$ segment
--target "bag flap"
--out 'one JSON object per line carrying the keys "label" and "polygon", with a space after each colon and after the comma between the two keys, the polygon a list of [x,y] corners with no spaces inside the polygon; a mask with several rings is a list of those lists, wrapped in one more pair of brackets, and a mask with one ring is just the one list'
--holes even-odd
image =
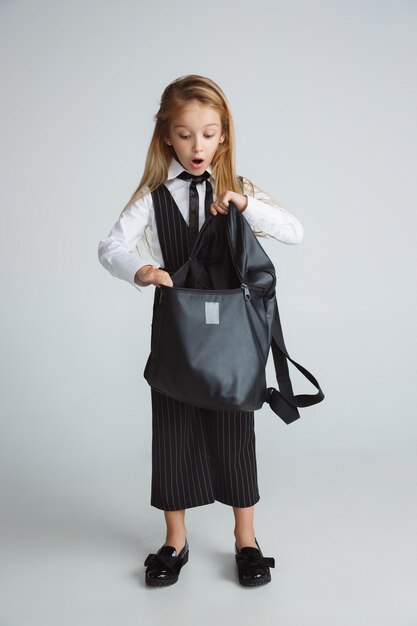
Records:
{"label": "bag flap", "polygon": [[234,289],[245,283],[250,287],[261,289],[266,293],[275,289],[275,269],[271,261],[261,246],[244,216],[233,203],[229,201],[229,210],[227,215],[220,214],[208,216],[200,230],[189,258],[183,266],[172,275],[174,286],[180,287],[206,289]]}

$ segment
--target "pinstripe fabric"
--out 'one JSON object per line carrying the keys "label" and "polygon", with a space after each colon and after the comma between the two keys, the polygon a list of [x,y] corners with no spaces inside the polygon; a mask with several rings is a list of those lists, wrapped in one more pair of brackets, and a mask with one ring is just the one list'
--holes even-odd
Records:
{"label": "pinstripe fabric", "polygon": [[[254,412],[234,411],[213,411],[193,406],[164,395],[152,388],[151,392],[152,406],[152,464],[151,505],[162,510],[177,510],[212,503],[216,500],[231,506],[244,507],[253,506],[260,498],[257,479],[256,444],[254,425]],[[162,184],[152,192],[158,236],[164,260],[164,269],[172,274],[186,261],[189,255],[188,242],[188,227],[169,190]],[[155,286],[154,311],[157,305],[158,288]],[[206,218],[211,214],[206,206]]]}

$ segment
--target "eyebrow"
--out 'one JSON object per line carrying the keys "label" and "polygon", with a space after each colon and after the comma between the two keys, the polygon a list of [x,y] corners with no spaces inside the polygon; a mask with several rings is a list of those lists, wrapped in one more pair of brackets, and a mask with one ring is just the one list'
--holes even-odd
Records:
{"label": "eyebrow", "polygon": [[[219,124],[215,123],[210,123],[208,125],[207,123],[204,127],[209,126],[216,125],[214,126],[219,126]],[[182,127],[187,128],[189,128],[185,125],[175,125],[174,128]]]}

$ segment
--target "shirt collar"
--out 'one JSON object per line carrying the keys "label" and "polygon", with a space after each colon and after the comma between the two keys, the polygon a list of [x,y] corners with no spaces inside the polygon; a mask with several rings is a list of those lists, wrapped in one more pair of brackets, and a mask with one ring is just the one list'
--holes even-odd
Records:
{"label": "shirt collar", "polygon": [[[185,168],[182,165],[175,157],[172,157],[171,160],[168,170],[167,178],[168,180],[176,178]],[[211,165],[209,165],[206,169],[211,175],[212,171]]]}

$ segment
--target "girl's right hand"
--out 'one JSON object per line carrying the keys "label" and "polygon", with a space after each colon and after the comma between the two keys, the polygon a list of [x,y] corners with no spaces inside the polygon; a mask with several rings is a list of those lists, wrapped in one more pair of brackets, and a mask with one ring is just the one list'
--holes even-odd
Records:
{"label": "girl's right hand", "polygon": [[173,282],[169,273],[155,266],[151,265],[145,265],[138,270],[135,275],[135,283],[137,279],[147,284],[152,284],[159,288],[160,284],[171,287],[173,286]]}

